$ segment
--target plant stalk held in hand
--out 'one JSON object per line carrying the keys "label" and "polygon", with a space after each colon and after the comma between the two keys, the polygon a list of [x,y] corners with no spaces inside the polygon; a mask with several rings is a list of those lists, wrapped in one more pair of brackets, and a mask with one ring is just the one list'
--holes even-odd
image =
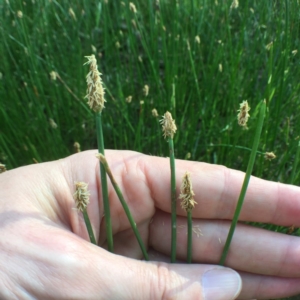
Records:
{"label": "plant stalk held in hand", "polygon": [[[90,65],[90,71],[86,77],[87,83],[87,93],[86,97],[88,100],[88,104],[93,111],[95,112],[96,116],[96,125],[97,135],[98,151],[104,155],[104,143],[102,125],[102,111],[104,107],[104,89],[102,84],[101,73],[98,71],[96,57],[93,55],[85,57],[89,60],[85,63]],[[100,162],[100,175],[101,179],[102,195],[104,207],[105,220],[107,241],[108,245],[108,250],[113,253],[113,239],[111,219],[110,212],[110,208],[108,194],[108,190],[106,174],[105,170],[102,164]]]}
{"label": "plant stalk held in hand", "polygon": [[190,263],[192,262],[192,211],[194,207],[197,203],[194,199],[195,194],[194,193],[192,187],[192,183],[190,177],[190,173],[186,172],[183,177],[179,199],[181,199],[181,205],[182,209],[186,211],[187,215],[188,231],[187,255],[187,262]]}
{"label": "plant stalk held in hand", "polygon": [[145,260],[149,260],[148,254],[145,246],[138,230],[135,222],[132,216],[126,201],[125,200],[121,191],[113,175],[105,157],[105,156],[100,153],[96,155],[96,156],[104,167],[107,174],[108,175],[115,190],[122,205],[128,219],[133,230],[142,252],[144,256]]}
{"label": "plant stalk held in hand", "polygon": [[177,239],[176,204],[176,188],[175,165],[175,160],[174,149],[173,138],[177,128],[170,112],[166,112],[163,117],[160,121],[162,125],[163,136],[168,139],[169,147],[170,160],[171,178],[171,227],[171,262],[174,263],[176,259],[176,249]]}
{"label": "plant stalk held in hand", "polygon": [[[252,149],[243,183],[239,197],[231,225],[220,260],[220,265],[224,265],[229,249],[231,242],[238,220],[243,204],[250,178],[253,168],[256,156],[259,143],[263,125],[266,107],[266,103],[264,99],[261,104],[258,121],[254,138]],[[241,126],[245,126],[247,122],[241,122]],[[249,109],[243,110],[248,114]],[[243,111],[242,106],[240,111]],[[249,115],[246,119],[248,120]]]}
{"label": "plant stalk held in hand", "polygon": [[83,213],[84,219],[91,243],[97,245],[96,241],[91,224],[89,217],[87,213],[87,206],[89,202],[89,198],[90,194],[88,190],[87,191],[88,184],[84,182],[76,182],[75,184],[76,190],[73,196],[74,196],[76,206],[77,210]]}

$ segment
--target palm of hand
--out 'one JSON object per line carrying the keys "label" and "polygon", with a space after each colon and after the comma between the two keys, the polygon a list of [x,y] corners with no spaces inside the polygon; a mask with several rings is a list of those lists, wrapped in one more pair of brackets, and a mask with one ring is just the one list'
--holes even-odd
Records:
{"label": "palm of hand", "polygon": [[[4,298],[24,298],[29,295],[42,299],[85,298],[99,298],[99,291],[105,300],[117,289],[121,295],[126,293],[126,287],[120,285],[108,286],[107,281],[126,275],[127,280],[139,281],[134,267],[139,262],[107,253],[102,201],[99,201],[101,193],[98,162],[94,155],[95,151],[89,151],[55,162],[17,169],[0,176],[1,195],[0,242],[1,247],[0,262],[3,268],[0,274],[0,295]],[[163,255],[169,256],[170,250],[170,196],[168,159],[149,157],[133,152],[109,151],[107,157],[109,164],[129,206],[144,241],[152,250],[152,258],[156,260],[164,260]],[[286,236],[239,224],[235,234],[227,261],[227,265],[240,271],[243,281],[242,299],[286,296],[300,291],[298,287],[300,271],[297,267],[299,243],[296,237]],[[244,174],[237,171],[231,171],[223,167],[190,162],[177,161],[177,187],[185,170],[190,170],[198,204],[193,213],[193,225],[195,230],[193,258],[195,262],[217,264],[226,238]],[[286,226],[299,223],[300,203],[297,199],[299,188],[281,185],[252,178],[240,219],[247,221],[268,222]],[[118,198],[110,185],[109,192],[114,239],[114,249],[116,254],[141,260],[142,255]],[[82,216],[75,209],[73,197],[75,180],[88,182],[91,195],[88,211],[100,249],[90,244]],[[186,241],[185,214],[178,203],[178,258],[184,260],[186,253]],[[147,295],[154,295],[150,285],[143,292]],[[14,294],[1,294],[9,290],[13,290]],[[153,266],[154,274],[157,269]]]}

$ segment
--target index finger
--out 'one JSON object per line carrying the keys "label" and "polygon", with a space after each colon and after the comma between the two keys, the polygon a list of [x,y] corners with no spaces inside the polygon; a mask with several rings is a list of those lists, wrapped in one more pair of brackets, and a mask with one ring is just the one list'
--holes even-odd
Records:
{"label": "index finger", "polygon": [[[177,191],[179,192],[182,176],[186,171],[190,171],[197,204],[193,211],[193,216],[198,218],[213,219],[232,219],[244,178],[245,173],[235,170],[229,169],[223,166],[209,164],[205,163],[176,160],[176,171]],[[240,216],[240,220],[248,221],[269,223],[287,226],[295,225],[300,227],[300,188],[295,186],[268,181],[251,176],[244,203]],[[157,207],[166,212],[170,212],[170,170],[168,158],[162,158],[146,156],[145,174]],[[181,208],[178,200],[178,206],[177,210],[180,215],[185,215]]]}

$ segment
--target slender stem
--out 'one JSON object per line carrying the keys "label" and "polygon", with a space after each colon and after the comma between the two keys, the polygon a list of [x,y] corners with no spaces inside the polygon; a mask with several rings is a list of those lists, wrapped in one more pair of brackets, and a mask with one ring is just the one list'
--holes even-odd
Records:
{"label": "slender stem", "polygon": [[[239,149],[246,150],[250,152],[253,150],[250,148],[246,148],[248,147],[234,145],[226,144],[211,144],[206,146],[211,147],[226,147]],[[257,154],[259,154],[264,155],[265,153],[266,152],[258,151],[257,150]]]}
{"label": "slender stem", "polygon": [[192,213],[193,212],[189,211],[187,213],[188,232],[188,236],[187,253],[187,263],[191,263],[192,261]]}
{"label": "slender stem", "polygon": [[300,148],[300,142],[298,142],[297,150],[296,151],[295,160],[293,165],[291,177],[290,182],[290,184],[294,184],[295,182],[295,176],[299,160]]}
{"label": "slender stem", "polygon": [[177,232],[176,217],[176,185],[175,168],[175,164],[174,147],[173,140],[174,139],[170,138],[168,139],[169,145],[170,158],[171,178],[171,229],[171,263],[174,263],[176,260],[176,253],[177,235],[176,230]]}
{"label": "slender stem", "polygon": [[[100,163],[100,173],[102,190],[102,194],[104,209],[105,219],[108,248],[109,252],[113,252],[113,243],[112,226],[111,221],[110,210],[108,194],[108,190],[106,174],[104,166]],[[101,112],[97,113],[96,114],[96,121],[97,137],[98,149],[100,153],[104,155],[104,142],[103,138],[102,121],[102,117]]]}
{"label": "slender stem", "polygon": [[244,180],[235,211],[229,232],[227,238],[219,264],[224,265],[229,249],[234,232],[236,227],[241,210],[246,193],[250,178],[253,168],[261,134],[262,130],[265,113],[266,107],[266,103],[264,99],[261,104],[260,112],[255,134],[254,139],[253,145],[248,164],[247,170],[245,175]]}
{"label": "slender stem", "polygon": [[139,244],[145,259],[145,260],[149,260],[148,254],[139,232],[130,211],[128,206],[118,185],[113,175],[105,157],[101,154],[99,157],[101,163],[104,167],[106,172],[109,177],[114,188],[117,194],[125,212],[132,228]]}
{"label": "slender stem", "polygon": [[91,243],[95,244],[96,245],[97,245],[95,237],[93,231],[87,211],[85,208],[83,211],[84,220],[87,228]]}

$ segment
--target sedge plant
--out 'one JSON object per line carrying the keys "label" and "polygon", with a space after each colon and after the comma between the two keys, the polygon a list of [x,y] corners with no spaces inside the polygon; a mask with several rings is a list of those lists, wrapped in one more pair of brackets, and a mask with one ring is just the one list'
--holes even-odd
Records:
{"label": "sedge plant", "polygon": [[192,261],[192,211],[194,207],[197,203],[194,199],[195,194],[194,193],[192,188],[192,184],[189,172],[186,172],[183,177],[182,182],[181,188],[181,192],[179,196],[179,199],[181,199],[181,206],[184,211],[186,211],[187,215],[187,226],[188,230],[187,231],[188,235],[187,250],[187,263],[191,263]]}
{"label": "sedge plant", "polygon": [[[224,265],[229,249],[232,239],[238,220],[243,204],[253,168],[261,135],[264,119],[266,108],[266,102],[265,100],[261,102],[258,120],[251,153],[249,159],[247,168],[243,183],[235,211],[231,224],[230,228],[223,250],[220,261],[219,265]],[[250,108],[247,101],[243,101],[243,102],[240,106],[238,117],[238,122],[240,126],[246,127],[249,116],[249,112]]]}
{"label": "sedge plant", "polygon": [[168,139],[169,149],[170,160],[171,178],[171,263],[174,263],[176,259],[176,255],[177,233],[177,228],[176,201],[176,187],[175,166],[175,162],[174,147],[173,138],[175,133],[177,129],[175,122],[172,117],[171,113],[167,111],[164,115],[160,122],[162,124],[163,136]]}
{"label": "sedge plant", "polygon": [[100,162],[104,167],[107,174],[112,184],[125,212],[131,226],[138,242],[145,259],[145,260],[149,261],[149,257],[145,246],[138,230],[129,208],[126,201],[125,200],[120,188],[117,183],[114,177],[106,159],[105,156],[100,153],[95,156],[100,160]]}
{"label": "sedge plant", "polygon": [[[85,63],[90,65],[90,70],[86,77],[87,83],[87,93],[86,97],[88,100],[88,104],[91,109],[95,112],[98,150],[100,153],[104,155],[104,144],[102,124],[102,111],[104,107],[104,89],[102,84],[101,73],[98,71],[96,57],[93,55],[85,57],[89,60]],[[113,252],[113,240],[111,219],[109,202],[107,181],[106,174],[104,166],[100,162],[100,172],[102,191],[102,195],[104,207],[105,220],[108,249],[111,252]]]}
{"label": "sedge plant", "polygon": [[88,184],[84,182],[76,182],[75,184],[75,188],[76,190],[73,196],[75,201],[76,207],[79,212],[82,212],[86,226],[89,236],[91,243],[97,245],[97,244],[93,231],[89,217],[87,211],[87,206],[89,202],[89,198],[90,194],[87,188],[88,188]]}

